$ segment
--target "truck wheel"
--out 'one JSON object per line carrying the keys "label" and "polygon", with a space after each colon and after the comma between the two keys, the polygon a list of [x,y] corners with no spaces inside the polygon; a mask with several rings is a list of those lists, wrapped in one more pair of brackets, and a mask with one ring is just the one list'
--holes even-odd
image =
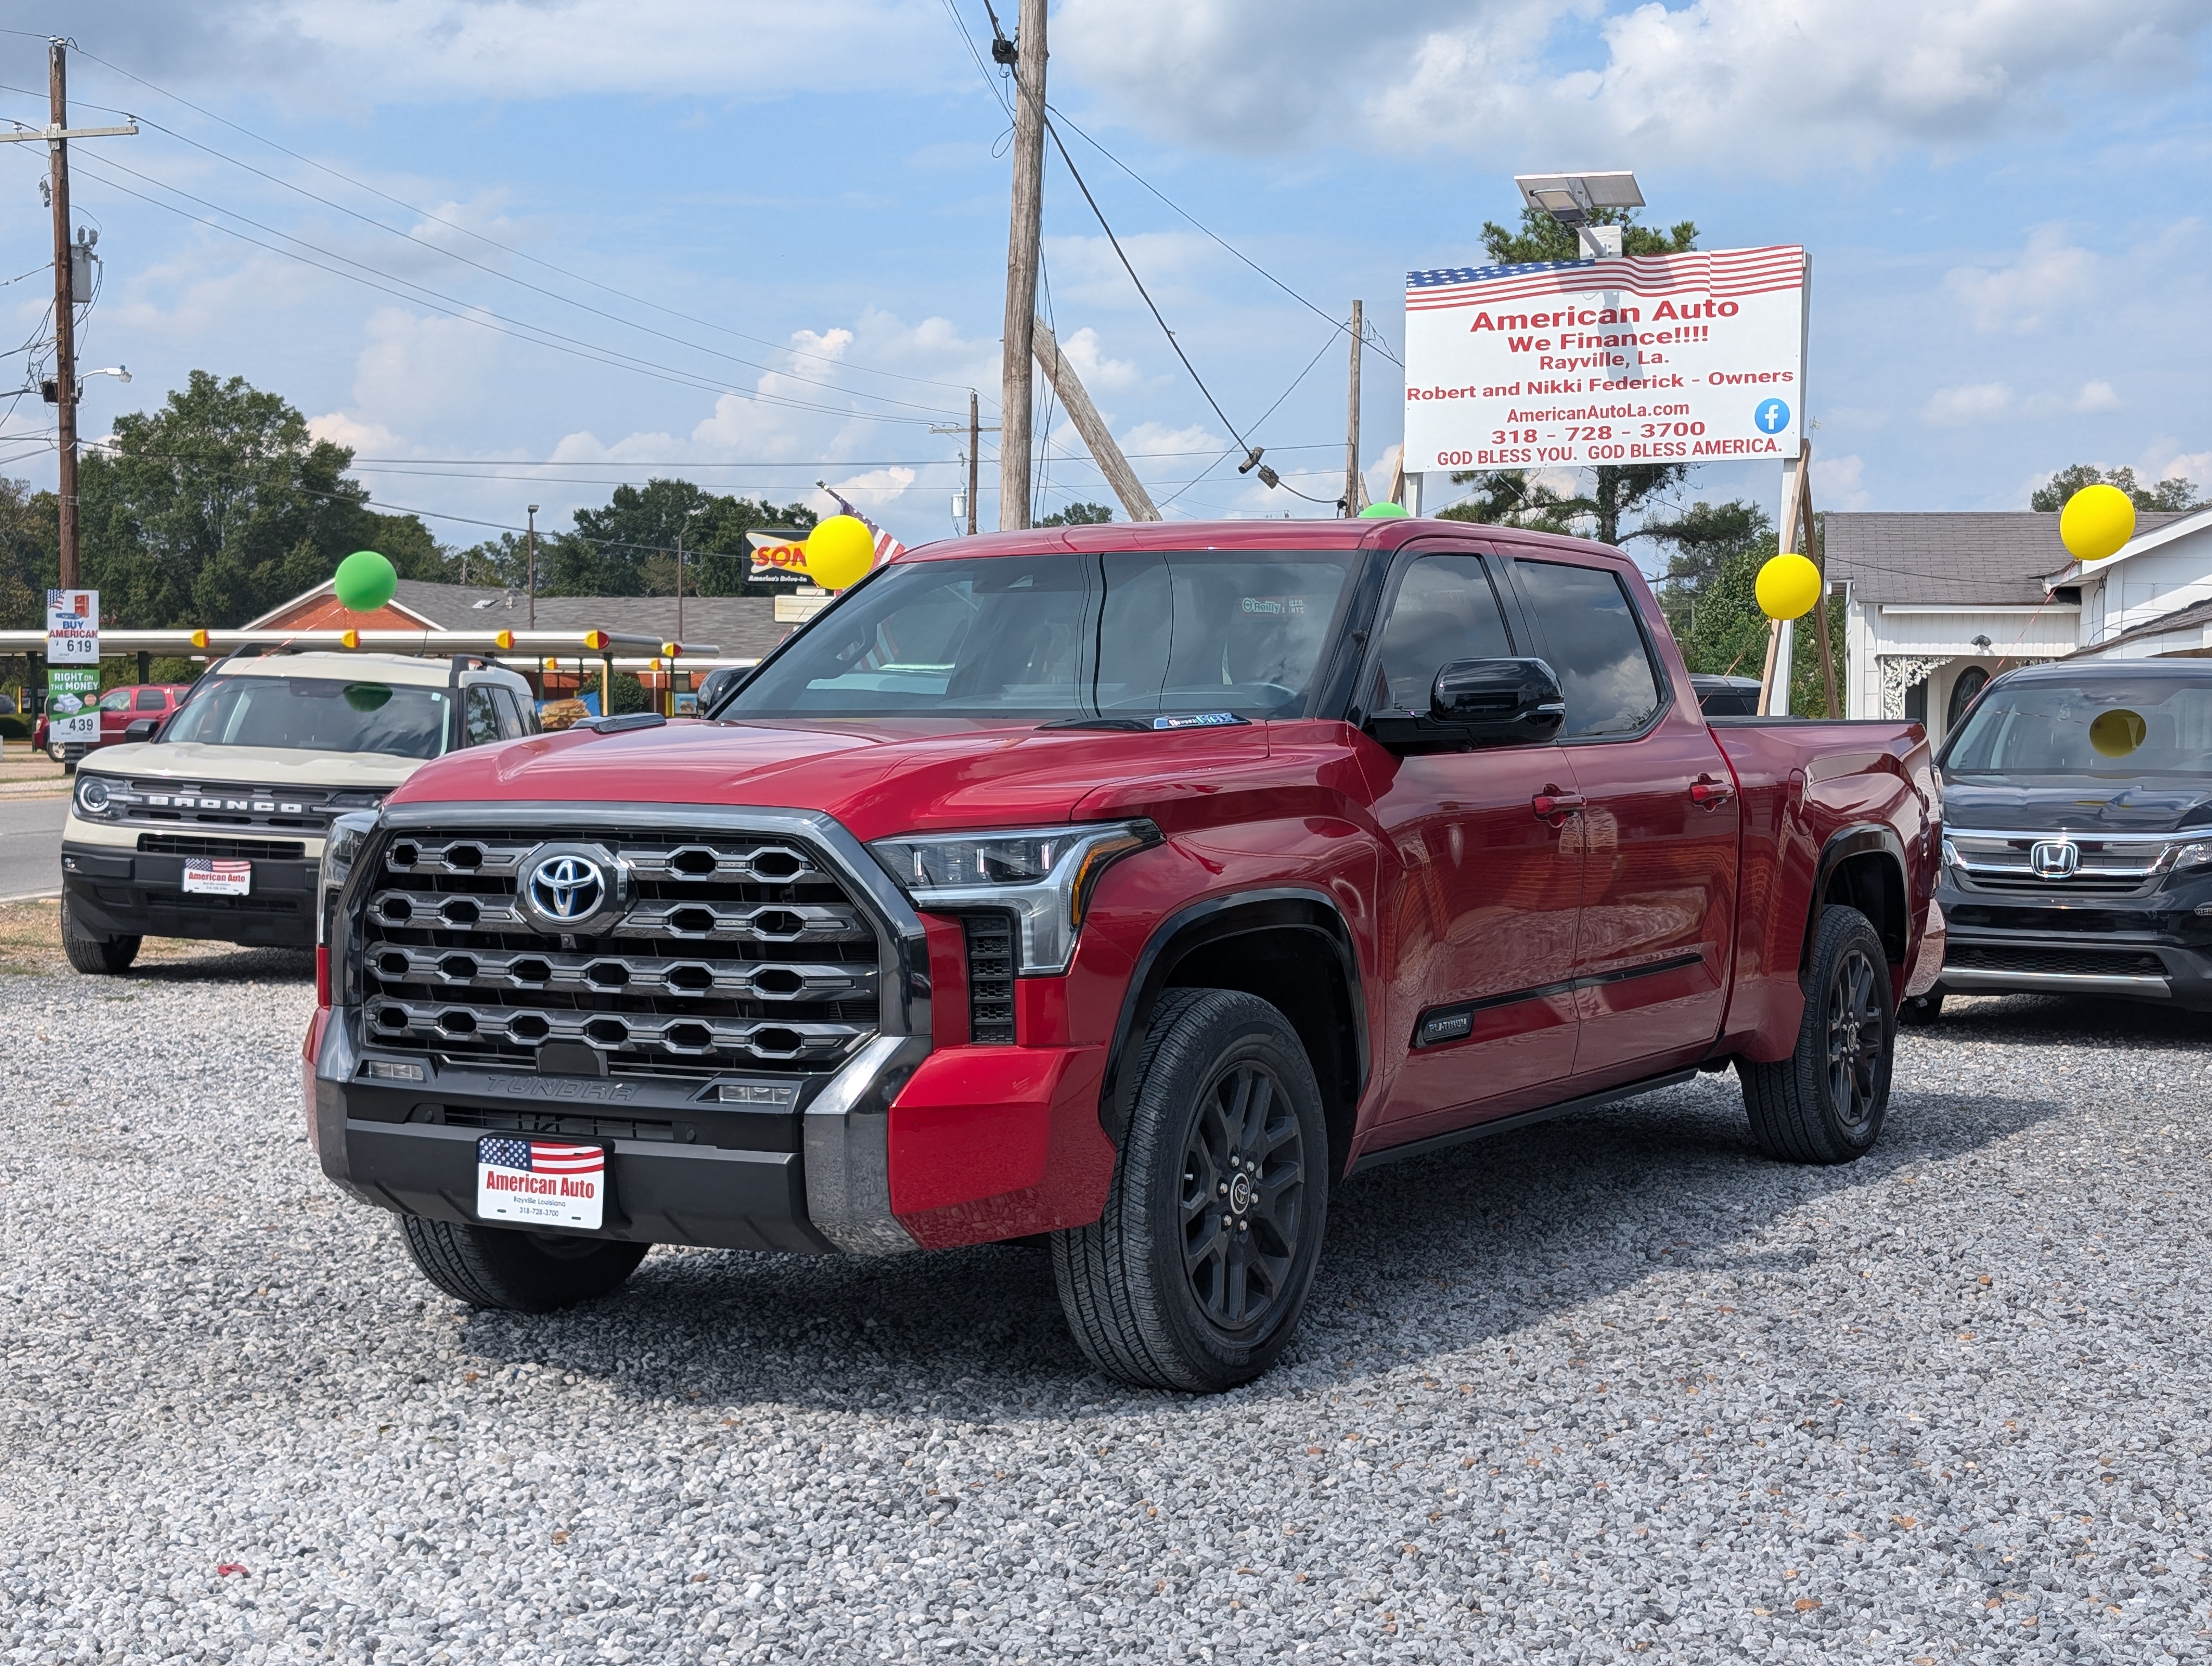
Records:
{"label": "truck wheel", "polygon": [[141,948],[142,938],[137,935],[100,938],[83,933],[76,928],[66,895],[60,903],[60,927],[65,955],[71,966],[80,973],[96,976],[119,976],[131,965]]}
{"label": "truck wheel", "polygon": [[1907,996],[1900,1005],[1897,1015],[1899,1025],[1919,1026],[1934,1025],[1941,1018],[1946,992],[1937,989],[1920,996]]}
{"label": "truck wheel", "polygon": [[1325,1222],[1328,1142],[1319,1086],[1296,1031],[1278,1008],[1246,993],[1217,990],[1170,991],[1154,1012],[1136,1061],[1133,1112],[1101,1220],[1053,1235],[1054,1277],[1069,1324],[1087,1357],[1103,1371],[1136,1385],[1200,1392],[1223,1390],[1261,1375],[1287,1345],[1315,1277]]}
{"label": "truck wheel", "polygon": [[623,1282],[645,1257],[649,1244],[569,1237],[401,1216],[400,1225],[410,1254],[422,1274],[442,1292],[476,1308],[538,1313],[550,1311],[604,1295]]}
{"label": "truck wheel", "polygon": [[1883,946],[1869,920],[1855,908],[1838,905],[1823,910],[1813,952],[1805,1013],[1792,1056],[1775,1063],[1737,1062],[1753,1136],[1762,1152],[1777,1160],[1838,1164],[1856,1159],[1874,1146],[1884,1122],[1890,1086],[1895,1031],[1890,979]]}

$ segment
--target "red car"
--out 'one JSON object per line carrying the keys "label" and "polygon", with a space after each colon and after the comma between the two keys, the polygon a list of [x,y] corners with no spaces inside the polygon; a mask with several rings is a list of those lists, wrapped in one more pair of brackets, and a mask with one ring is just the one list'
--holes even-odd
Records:
{"label": "red car", "polygon": [[1413,1186],[1438,1149],[1735,1067],[1757,1147],[1789,1162],[1848,1163],[1873,1147],[1886,1117],[1897,1002],[1941,966],[1938,792],[1917,724],[1706,718],[1653,596],[1626,556],[1587,542],[1437,520],[1080,526],[951,541],[908,553],[843,594],[694,723],[639,714],[450,757],[422,768],[374,815],[340,818],[322,867],[327,977],[305,1049],[307,1124],[325,1172],[359,1199],[397,1213],[413,1259],[439,1288],[477,1306],[542,1310],[611,1291],[655,1243],[874,1256],[1044,1237],[1072,1329],[1096,1365],[1133,1383],[1207,1391],[1251,1378],[1286,1347],[1315,1277],[1332,1182],[1389,1163]]}
{"label": "red car", "polygon": [[[100,699],[100,734],[98,747],[123,743],[131,723],[147,718],[159,724],[185,700],[193,684],[124,685],[104,691]],[[73,762],[94,747],[82,744],[50,741],[47,718],[42,714],[34,725],[33,744],[58,763]]]}

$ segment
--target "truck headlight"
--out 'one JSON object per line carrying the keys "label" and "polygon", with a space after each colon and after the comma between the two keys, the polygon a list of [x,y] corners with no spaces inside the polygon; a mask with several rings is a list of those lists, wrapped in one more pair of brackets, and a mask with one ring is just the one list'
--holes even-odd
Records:
{"label": "truck headlight", "polygon": [[896,837],[874,842],[868,848],[919,909],[952,912],[988,908],[1010,911],[1018,922],[1018,970],[1023,975],[1054,975],[1066,970],[1091,890],[1105,867],[1122,855],[1159,843],[1162,836],[1154,824],[1142,820],[1045,829]]}
{"label": "truck headlight", "polygon": [[330,912],[377,824],[377,815],[364,812],[338,815],[332,820],[325,842],[320,864],[319,889],[321,941],[329,942]]}

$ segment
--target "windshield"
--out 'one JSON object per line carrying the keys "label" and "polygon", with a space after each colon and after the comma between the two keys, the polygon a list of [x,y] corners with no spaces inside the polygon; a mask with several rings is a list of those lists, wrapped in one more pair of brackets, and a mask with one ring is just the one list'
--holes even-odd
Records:
{"label": "windshield", "polygon": [[721,717],[935,715],[1053,719],[1223,714],[1254,720],[1304,715],[1357,551],[1132,552],[920,561],[894,565],[795,639],[720,711]]}
{"label": "windshield", "polygon": [[196,690],[162,739],[166,741],[283,748],[340,753],[380,753],[422,760],[441,756],[449,743],[447,690],[366,680],[255,675],[217,678]]}
{"label": "windshield", "polygon": [[2212,774],[2212,681],[2148,675],[2069,683],[2039,678],[1992,684],[1974,706],[1946,751],[1943,766],[1949,774],[2006,776],[2098,775],[2124,779],[2154,775]]}

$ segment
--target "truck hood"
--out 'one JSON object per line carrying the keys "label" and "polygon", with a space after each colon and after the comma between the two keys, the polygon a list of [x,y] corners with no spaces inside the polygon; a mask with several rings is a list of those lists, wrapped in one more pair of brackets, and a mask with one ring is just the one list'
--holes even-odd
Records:
{"label": "truck hood", "polygon": [[324,788],[387,789],[398,786],[423,766],[423,761],[378,753],[341,753],[255,746],[229,746],[204,743],[131,743],[103,747],[86,758],[79,772],[188,781]]}
{"label": "truck hood", "polygon": [[2032,781],[1954,775],[1946,772],[1943,785],[1945,821],[1959,829],[2027,832],[2167,832],[2212,824],[2212,781],[2178,778],[2170,781],[2118,782],[2094,776],[2038,776]]}
{"label": "truck hood", "polygon": [[1267,757],[1267,725],[1154,732],[1048,729],[980,721],[869,719],[863,721],[671,722],[664,727],[606,734],[576,730],[463,751],[424,766],[389,803],[559,803],[767,806],[829,812],[861,840],[936,827],[954,830],[1057,824],[1075,818],[1079,804],[1105,783],[1206,780]]}

